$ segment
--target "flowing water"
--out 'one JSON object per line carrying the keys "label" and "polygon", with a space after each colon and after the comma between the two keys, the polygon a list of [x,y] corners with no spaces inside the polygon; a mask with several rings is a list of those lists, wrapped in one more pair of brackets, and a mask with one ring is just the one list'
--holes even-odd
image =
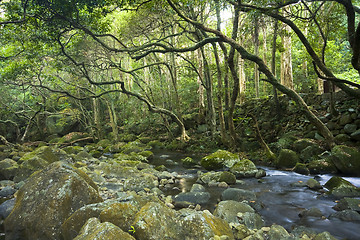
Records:
{"label": "flowing water", "polygon": [[[338,219],[328,219],[329,215],[335,212],[332,208],[336,203],[334,199],[322,193],[308,189],[307,187],[295,187],[293,183],[305,182],[310,178],[315,177],[323,186],[333,175],[327,175],[307,176],[287,171],[281,171],[271,168],[261,167],[267,171],[267,176],[260,180],[253,178],[241,179],[245,183],[232,185],[231,187],[251,190],[255,192],[259,201],[263,204],[264,208],[258,212],[264,219],[266,225],[277,224],[283,226],[290,232],[295,226],[303,226],[308,227],[318,232],[327,231],[339,239],[360,240],[360,222],[354,222],[342,221]],[[152,164],[157,165],[165,165],[169,171],[176,172],[180,177],[180,181],[177,187],[181,190],[168,191],[166,194],[176,194],[180,191],[188,191],[197,178],[197,171],[202,169],[186,169],[181,166],[180,159],[188,156],[180,153],[166,152],[156,153]],[[220,200],[222,192],[225,188],[211,187],[207,187],[207,191],[211,194],[210,202],[204,207],[212,211]],[[324,218],[306,217],[300,218],[299,214],[303,209],[318,208],[323,214]],[[360,188],[360,178],[352,177],[344,178]],[[199,156],[190,156],[195,159]]]}

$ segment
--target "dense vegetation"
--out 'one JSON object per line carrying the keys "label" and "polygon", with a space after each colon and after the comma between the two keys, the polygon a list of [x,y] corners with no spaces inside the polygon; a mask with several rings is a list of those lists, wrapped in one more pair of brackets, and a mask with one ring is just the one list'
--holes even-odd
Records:
{"label": "dense vegetation", "polygon": [[[335,87],[359,99],[360,41],[357,26],[359,9],[356,1],[236,1],[164,1],[160,0],[142,1],[90,0],[75,1],[69,0],[43,1],[35,0],[15,1],[1,1],[0,92],[0,110],[1,132],[9,141],[50,140],[73,131],[87,132],[94,140],[108,138],[115,141],[124,139],[131,129],[138,137],[150,127],[152,132],[167,133],[170,140],[175,139],[185,142],[194,137],[186,131],[195,125],[185,126],[186,121],[195,121],[197,125],[204,125],[213,141],[233,149],[238,149],[240,140],[233,121],[246,116],[234,116],[237,104],[252,98],[264,98],[273,95],[274,106],[279,104],[276,96],[281,93],[288,95],[302,110],[307,119],[315,126],[329,147],[334,146],[334,137],[327,127],[313,114],[298,93],[332,92]],[[55,122],[58,131],[52,130],[49,122]],[[332,103],[332,114],[336,116],[337,111]]]}

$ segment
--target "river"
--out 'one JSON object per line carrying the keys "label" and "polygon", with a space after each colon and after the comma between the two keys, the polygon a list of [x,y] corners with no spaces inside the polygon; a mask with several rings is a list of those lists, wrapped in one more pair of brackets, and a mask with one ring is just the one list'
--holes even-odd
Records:
{"label": "river", "polygon": [[[233,188],[241,188],[255,192],[259,201],[263,203],[263,207],[259,212],[268,227],[273,224],[281,225],[290,232],[295,226],[304,226],[312,229],[317,232],[329,231],[333,236],[339,239],[360,240],[360,222],[349,222],[333,218],[328,220],[329,215],[336,212],[332,207],[336,204],[336,200],[321,192],[311,190],[303,186],[294,186],[294,183],[306,182],[310,178],[316,178],[323,186],[333,175],[325,175],[307,176],[288,171],[282,171],[267,167],[260,167],[267,171],[267,175],[260,180],[253,178],[247,178],[241,179],[243,183],[232,185]],[[181,178],[177,187],[182,191],[188,191],[197,178],[197,171],[205,169],[198,168],[192,169],[187,169],[181,166],[180,159],[189,156],[183,153],[167,152],[156,152],[152,165],[165,165],[170,172],[176,172]],[[206,187],[211,196],[210,202],[203,207],[213,211],[220,198],[224,188],[214,187]],[[316,208],[322,211],[324,218],[316,217],[299,217],[299,213],[306,209]],[[344,177],[344,178],[360,188],[360,178],[356,177]],[[177,194],[179,190],[170,190],[165,194]],[[194,155],[189,155],[195,159],[201,157]]]}

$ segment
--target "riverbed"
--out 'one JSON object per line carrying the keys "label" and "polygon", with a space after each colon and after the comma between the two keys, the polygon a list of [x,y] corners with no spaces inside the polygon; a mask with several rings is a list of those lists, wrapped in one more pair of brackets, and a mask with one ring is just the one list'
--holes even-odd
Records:
{"label": "riverbed", "polygon": [[[334,236],[339,239],[343,239],[356,240],[360,239],[360,222],[352,222],[344,221],[334,218],[330,219],[328,218],[331,214],[336,212],[332,207],[336,205],[336,199],[329,197],[322,191],[314,191],[301,184],[306,182],[310,178],[315,178],[323,185],[334,175],[313,175],[307,176],[289,171],[282,171],[267,167],[257,166],[266,170],[267,175],[260,180],[253,178],[245,178],[230,187],[235,188],[250,190],[256,193],[258,199],[262,204],[263,208],[258,211],[264,220],[267,226],[274,224],[281,225],[290,232],[297,226],[302,226],[313,229],[316,232],[328,231]],[[206,171],[198,167],[187,169],[181,165],[181,159],[189,156],[196,159],[201,157],[197,155],[187,155],[183,153],[165,152],[157,152],[154,157],[152,164],[157,165],[165,165],[170,172],[175,172],[181,178],[175,189],[167,191],[166,194],[174,195],[182,191],[189,191],[191,187],[196,181],[198,171]],[[215,209],[216,205],[221,199],[221,194],[224,190],[224,188],[204,186],[211,195],[209,203],[201,206],[211,211]],[[299,214],[303,211],[311,208],[316,208],[320,210],[323,216],[321,217],[300,217]],[[343,177],[356,186],[360,187],[360,177]]]}

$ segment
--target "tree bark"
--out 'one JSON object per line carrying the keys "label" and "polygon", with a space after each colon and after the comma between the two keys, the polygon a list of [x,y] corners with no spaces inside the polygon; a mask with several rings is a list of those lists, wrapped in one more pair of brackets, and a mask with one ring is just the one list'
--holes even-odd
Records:
{"label": "tree bark", "polygon": [[284,50],[281,54],[281,74],[280,76],[281,84],[291,89],[293,89],[294,88],[293,83],[292,62],[292,53],[291,49],[292,45],[291,32],[291,28],[287,25],[283,24],[283,33],[281,36],[283,46]]}

